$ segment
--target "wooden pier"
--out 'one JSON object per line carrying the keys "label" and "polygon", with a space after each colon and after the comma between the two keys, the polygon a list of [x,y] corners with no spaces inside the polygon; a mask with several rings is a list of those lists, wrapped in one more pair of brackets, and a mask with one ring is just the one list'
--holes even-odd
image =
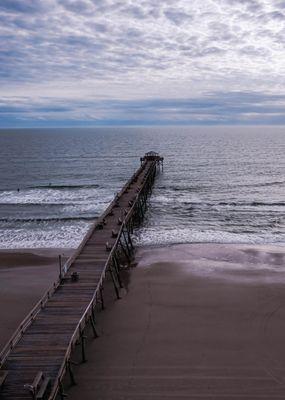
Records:
{"label": "wooden pier", "polygon": [[122,260],[131,261],[133,246],[131,235],[135,226],[141,224],[147,205],[147,199],[152,189],[157,170],[163,163],[163,158],[156,153],[149,151],[141,160],[141,166],[116,196],[102,215],[91,227],[78,248],[73,255],[61,269],[59,279],[37,304],[20,325],[0,354],[0,400],[44,399],[53,400],[58,397],[62,399],[66,397],[63,385],[63,378],[68,372],[71,382],[75,383],[75,379],[72,369],[72,355],[76,344],[80,345],[82,361],[86,361],[86,341],[85,330],[90,325],[96,338],[97,336],[95,321],[95,306],[99,304],[104,309],[103,287],[105,278],[108,273],[112,280],[116,295],[119,299],[121,283],[120,272]]}

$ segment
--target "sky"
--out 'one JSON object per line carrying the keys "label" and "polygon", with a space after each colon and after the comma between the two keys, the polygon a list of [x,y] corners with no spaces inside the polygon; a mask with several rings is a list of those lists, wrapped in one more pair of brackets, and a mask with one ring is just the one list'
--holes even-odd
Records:
{"label": "sky", "polygon": [[285,0],[0,0],[0,127],[26,127],[128,125],[267,124],[285,125]]}

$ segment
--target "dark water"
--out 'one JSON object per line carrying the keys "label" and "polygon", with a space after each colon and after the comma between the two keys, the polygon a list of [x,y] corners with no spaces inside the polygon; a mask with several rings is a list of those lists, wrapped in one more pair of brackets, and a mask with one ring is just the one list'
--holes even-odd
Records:
{"label": "dark water", "polygon": [[88,129],[0,131],[0,248],[76,246],[93,218],[99,215],[118,190],[139,165],[139,157],[149,150],[159,151],[165,158],[164,173],[158,178],[144,226],[137,233],[137,241],[142,244],[154,244],[192,242],[285,243],[285,136],[283,128],[277,127],[198,127],[172,128],[104,128]]}

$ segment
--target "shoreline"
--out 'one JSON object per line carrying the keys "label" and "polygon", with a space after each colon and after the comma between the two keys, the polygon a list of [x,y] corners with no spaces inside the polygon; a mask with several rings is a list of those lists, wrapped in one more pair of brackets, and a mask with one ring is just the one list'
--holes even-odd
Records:
{"label": "shoreline", "polygon": [[42,265],[50,263],[50,259],[53,258],[54,259],[60,255],[66,260],[75,250],[70,248],[22,248],[18,249],[14,248],[15,249],[0,249],[0,269],[11,267],[16,266],[14,267],[32,266],[36,264]]}

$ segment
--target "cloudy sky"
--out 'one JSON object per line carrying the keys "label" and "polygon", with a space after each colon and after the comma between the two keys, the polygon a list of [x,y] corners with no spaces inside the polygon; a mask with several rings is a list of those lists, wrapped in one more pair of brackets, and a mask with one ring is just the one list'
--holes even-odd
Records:
{"label": "cloudy sky", "polygon": [[0,0],[0,33],[1,41],[0,64],[0,122],[2,126],[59,126],[131,124],[285,124],[285,0]]}

